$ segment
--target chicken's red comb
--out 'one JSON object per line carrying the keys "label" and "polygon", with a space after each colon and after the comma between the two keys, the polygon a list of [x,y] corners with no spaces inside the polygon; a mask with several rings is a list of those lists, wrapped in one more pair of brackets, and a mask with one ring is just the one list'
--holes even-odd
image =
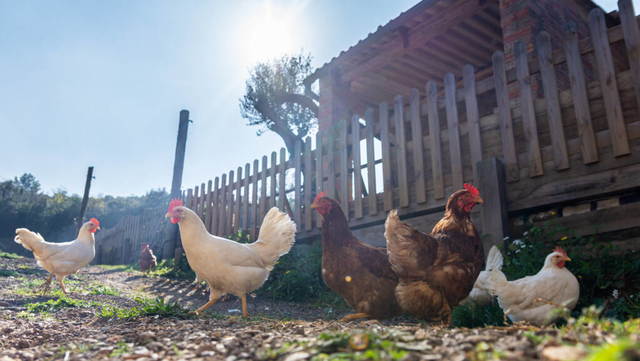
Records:
{"label": "chicken's red comb", "polygon": [[567,254],[561,247],[557,246],[554,251],[555,252],[562,253],[566,258]]}
{"label": "chicken's red comb", "polygon": [[99,222],[96,218],[92,218],[91,217],[90,222],[92,222],[97,226],[99,226]]}
{"label": "chicken's red comb", "polygon": [[314,203],[319,201],[321,198],[325,197],[325,193],[323,192],[319,192],[316,196],[314,200]]}
{"label": "chicken's red comb", "polygon": [[178,207],[183,206],[183,203],[181,199],[179,198],[175,198],[169,203],[169,207],[167,212],[171,212],[174,208]]}
{"label": "chicken's red comb", "polygon": [[464,188],[470,193],[475,196],[479,196],[479,190],[474,186],[470,184],[464,184]]}

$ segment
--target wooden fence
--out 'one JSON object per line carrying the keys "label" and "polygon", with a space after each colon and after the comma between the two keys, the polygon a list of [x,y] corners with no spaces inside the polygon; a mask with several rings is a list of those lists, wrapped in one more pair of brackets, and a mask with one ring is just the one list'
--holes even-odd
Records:
{"label": "wooden fence", "polygon": [[[553,51],[549,34],[543,32],[536,39],[537,58],[530,60],[524,43],[515,45],[515,66],[511,69],[502,52],[495,52],[491,67],[476,73],[470,64],[462,68],[462,78],[449,74],[444,75],[444,89],[438,89],[434,81],[427,82],[424,89],[413,89],[407,97],[398,94],[391,105],[383,101],[377,109],[369,109],[317,134],[314,150],[310,136],[295,145],[295,153],[288,159],[284,148],[249,164],[188,190],[186,204],[200,215],[210,233],[225,237],[241,229],[248,229],[253,239],[268,208],[275,206],[290,213],[298,225],[299,239],[319,235],[322,218],[309,207],[319,190],[339,199],[353,229],[380,226],[389,210],[396,208],[406,217],[442,212],[449,194],[461,188],[464,182],[480,183],[477,167],[480,162],[493,158],[502,159],[506,170],[505,203],[510,216],[624,192],[635,191],[640,187],[640,122],[637,105],[640,101],[640,36],[630,0],[623,0],[620,11],[621,25],[607,30],[602,10],[594,9],[589,16],[591,38],[579,39],[574,26],[566,23],[562,47]],[[611,46],[621,47],[628,59],[613,60]],[[585,77],[585,65],[596,70]]]}
{"label": "wooden fence", "polygon": [[118,222],[117,225],[109,229],[103,229],[95,233],[96,245],[96,256],[93,262],[95,264],[128,264],[137,261],[140,255],[140,243],[149,243],[156,254],[161,254],[164,238],[163,226],[165,221],[166,206],[153,209],[144,209],[140,215],[132,216],[127,216]]}

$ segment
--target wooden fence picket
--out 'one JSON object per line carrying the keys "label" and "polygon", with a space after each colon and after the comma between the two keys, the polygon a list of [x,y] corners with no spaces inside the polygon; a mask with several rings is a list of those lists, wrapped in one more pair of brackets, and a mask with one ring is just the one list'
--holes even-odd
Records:
{"label": "wooden fence picket", "polygon": [[426,186],[423,154],[424,154],[422,127],[420,113],[420,94],[418,89],[412,88],[410,92],[410,117],[413,148],[414,170],[414,180],[416,196],[416,200],[418,204],[425,203],[427,199],[426,194]]}
{"label": "wooden fence picket", "polygon": [[435,200],[444,198],[444,183],[442,165],[442,160],[440,130],[440,125],[437,101],[437,84],[433,81],[429,81],[426,86],[427,98],[428,121],[429,127],[429,140],[431,153],[432,171],[434,194]]}
{"label": "wooden fence picket", "polygon": [[451,73],[447,73],[444,78],[445,90],[445,98],[447,118],[447,128],[449,141],[450,157],[452,176],[452,180],[453,192],[463,189],[463,178],[462,159],[460,145],[460,135],[458,114],[457,107],[455,81],[454,75]]}
{"label": "wooden fence picket", "polygon": [[352,137],[352,155],[354,170],[353,169],[354,201],[354,215],[356,219],[363,218],[362,187],[361,160],[360,147],[360,117],[358,114],[354,114],[351,121]]}
{"label": "wooden fence picket", "polygon": [[494,53],[492,58],[495,84],[496,95],[498,106],[499,121],[501,132],[503,154],[508,182],[513,182],[519,180],[519,172],[513,130],[513,125],[509,103],[506,73],[506,67],[504,53],[500,51]]}

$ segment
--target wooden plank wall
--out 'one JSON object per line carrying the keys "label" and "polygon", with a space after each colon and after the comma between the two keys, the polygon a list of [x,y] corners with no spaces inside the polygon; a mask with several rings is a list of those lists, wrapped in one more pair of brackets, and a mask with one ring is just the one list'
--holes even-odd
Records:
{"label": "wooden plank wall", "polygon": [[[460,80],[450,73],[428,82],[422,89],[412,89],[409,94],[400,94],[375,109],[367,109],[362,119],[359,114],[315,135],[313,147],[309,138],[296,144],[294,154],[287,155],[285,149],[272,153],[268,163],[266,157],[237,169],[236,178],[230,171],[228,185],[224,174],[221,181],[203,183],[188,191],[189,205],[205,222],[207,229],[213,234],[227,236],[240,229],[248,230],[255,240],[266,211],[274,206],[291,214],[298,226],[299,239],[319,235],[321,220],[309,207],[318,191],[323,191],[340,201],[351,226],[365,227],[369,224],[380,224],[389,209],[396,208],[405,216],[420,212],[441,212],[450,194],[460,188],[464,182],[477,182],[476,163],[494,157],[504,159],[507,177],[507,199],[509,212],[519,212],[640,187],[640,142],[640,121],[637,104],[640,100],[640,59],[636,48],[629,52],[631,69],[624,71],[614,70],[610,46],[631,37],[627,45],[638,43],[638,22],[630,1],[624,0],[621,12],[622,25],[609,29],[605,28],[602,10],[595,9],[590,12],[591,38],[579,39],[574,26],[566,23],[564,43],[560,49],[552,49],[549,35],[543,32],[535,39],[539,58],[529,62],[524,44],[515,45],[516,68],[507,70],[504,54],[497,51],[493,57],[493,75],[476,82],[472,65],[464,66]],[[559,92],[555,73],[560,65],[569,73],[571,88]],[[600,81],[588,82],[582,64],[584,58],[595,59],[595,68]],[[540,80],[544,95],[537,98],[531,87],[534,76]],[[509,90],[513,82],[520,88],[518,99],[510,99]],[[374,149],[380,149],[380,156],[376,158]],[[439,90],[435,80],[445,86]]]}

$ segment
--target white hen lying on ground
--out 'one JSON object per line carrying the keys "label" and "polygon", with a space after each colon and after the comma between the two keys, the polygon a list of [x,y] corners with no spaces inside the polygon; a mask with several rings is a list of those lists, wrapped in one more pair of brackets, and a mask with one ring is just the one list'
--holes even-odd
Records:
{"label": "white hen lying on ground", "polygon": [[178,222],[183,245],[189,264],[201,280],[205,280],[210,288],[210,301],[195,312],[199,314],[209,307],[223,295],[229,293],[237,296],[242,299],[243,311],[243,316],[249,317],[246,306],[246,294],[254,291],[262,286],[276,263],[279,257],[289,252],[295,240],[296,225],[287,214],[281,212],[276,208],[272,208],[265,217],[262,223],[257,241],[251,244],[243,244],[227,239],[211,235],[206,229],[202,221],[194,211],[182,206],[181,200],[174,200],[170,204],[166,217],[170,217],[173,224]]}
{"label": "white hen lying on ground", "polygon": [[66,276],[77,273],[79,269],[89,264],[93,259],[95,255],[95,243],[94,232],[100,229],[98,220],[93,218],[88,222],[84,223],[79,232],[78,237],[74,241],[61,243],[47,243],[39,233],[35,233],[25,228],[20,228],[16,229],[16,234],[15,241],[33,253],[38,265],[51,273],[44,285],[43,296],[49,289],[54,273],[64,293],[67,293],[63,283],[63,280]]}
{"label": "white hen lying on ground", "polygon": [[553,252],[547,256],[543,268],[535,275],[509,282],[501,271],[496,269],[490,272],[487,287],[493,295],[497,296],[499,305],[513,322],[526,321],[535,325],[546,325],[555,321],[552,312],[563,305],[571,311],[578,302],[580,291],[578,280],[568,269],[564,268],[565,262],[570,260],[565,251],[558,247]]}
{"label": "white hen lying on ground", "polygon": [[486,285],[491,271],[492,269],[501,270],[503,263],[503,257],[499,249],[495,245],[490,248],[487,259],[485,269],[479,275],[475,283],[471,292],[468,297],[464,302],[472,306],[478,305],[481,306],[485,306],[492,302],[492,297]]}

